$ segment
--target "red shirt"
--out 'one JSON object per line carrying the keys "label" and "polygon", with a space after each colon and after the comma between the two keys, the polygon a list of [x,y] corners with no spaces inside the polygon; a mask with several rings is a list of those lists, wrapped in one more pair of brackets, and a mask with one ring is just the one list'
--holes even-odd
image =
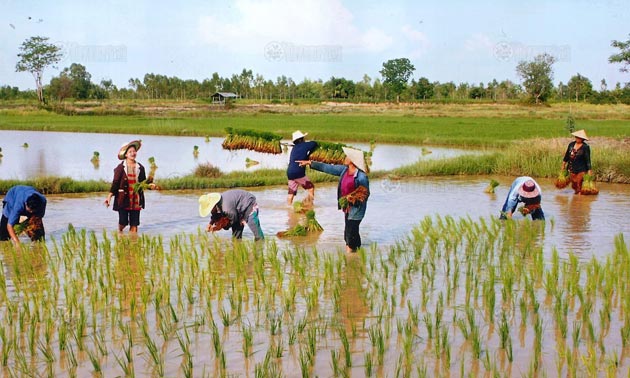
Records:
{"label": "red shirt", "polygon": [[344,196],[352,192],[356,189],[355,184],[354,178],[354,174],[350,174],[349,171],[342,177],[341,184],[341,195]]}

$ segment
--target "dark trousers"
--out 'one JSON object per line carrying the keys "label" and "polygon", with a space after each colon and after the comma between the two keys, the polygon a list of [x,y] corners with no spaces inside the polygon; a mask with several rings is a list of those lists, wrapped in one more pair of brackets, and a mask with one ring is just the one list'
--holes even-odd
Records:
{"label": "dark trousers", "polygon": [[361,238],[359,232],[359,227],[362,220],[352,220],[348,219],[348,214],[346,213],[344,214],[345,220],[344,239],[347,246],[351,248],[353,251],[360,247],[361,247]]}

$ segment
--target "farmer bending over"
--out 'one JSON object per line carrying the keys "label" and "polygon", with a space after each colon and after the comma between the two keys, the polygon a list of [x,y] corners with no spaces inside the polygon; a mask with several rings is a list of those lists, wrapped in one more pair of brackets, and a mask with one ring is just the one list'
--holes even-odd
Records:
{"label": "farmer bending over", "polygon": [[47,201],[45,197],[34,188],[30,186],[18,185],[9,189],[3,201],[2,217],[0,223],[0,241],[12,240],[17,245],[21,244],[17,235],[21,232],[16,232],[16,228],[20,223],[20,217],[26,217],[25,223],[23,223],[26,227],[25,231],[32,241],[44,240],[45,236],[45,232],[42,219],[45,213]]}
{"label": "farmer bending over", "polygon": [[232,229],[232,236],[236,239],[241,239],[244,227],[246,223],[253,233],[256,241],[264,239],[264,235],[260,225],[259,216],[259,209],[254,195],[244,190],[238,189],[233,189],[220,193],[209,193],[199,197],[199,216],[204,217],[211,215],[211,219],[207,227],[207,231],[215,231]]}
{"label": "farmer bending over", "polygon": [[509,192],[501,212],[500,218],[503,219],[511,218],[519,202],[523,202],[524,206],[522,211],[524,215],[530,214],[533,220],[545,220],[544,213],[541,207],[541,191],[539,185],[530,177],[526,176],[522,176],[515,179],[512,184]]}

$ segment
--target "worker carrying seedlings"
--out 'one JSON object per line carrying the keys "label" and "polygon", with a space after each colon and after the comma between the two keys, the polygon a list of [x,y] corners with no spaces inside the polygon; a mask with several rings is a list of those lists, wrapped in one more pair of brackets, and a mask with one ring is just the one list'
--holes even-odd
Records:
{"label": "worker carrying seedlings", "polygon": [[363,152],[352,148],[344,147],[343,150],[346,156],[343,165],[330,164],[309,160],[302,160],[297,162],[302,166],[308,165],[313,169],[340,177],[337,190],[338,208],[344,212],[345,227],[344,228],[344,238],[346,245],[346,252],[356,252],[361,245],[361,240],[359,232],[359,227],[361,222],[365,215],[369,194],[369,181],[366,173],[368,169]]}
{"label": "worker carrying seedlings", "polygon": [[521,213],[525,216],[529,214],[532,218],[532,220],[546,220],[541,205],[541,191],[538,183],[530,177],[526,176],[516,177],[511,186],[501,212],[500,218],[503,219],[512,218],[512,215],[516,209],[518,203],[522,202],[524,205],[521,209]]}
{"label": "worker carrying seedlings", "polygon": [[[30,186],[16,185],[9,189],[2,202],[3,206],[2,215],[0,222],[0,241],[12,240],[17,245],[21,244],[18,237],[22,231],[25,231],[32,241],[39,241],[45,239],[45,232],[42,218],[44,217],[47,201],[45,197],[34,188]],[[21,224],[20,217],[27,217]]]}
{"label": "worker carrying seedlings", "polygon": [[264,239],[264,235],[260,225],[259,216],[259,210],[255,196],[247,191],[239,189],[232,189],[221,193],[211,193],[205,194],[199,197],[199,216],[204,217],[211,215],[211,218],[206,230],[213,232],[218,231],[222,229],[227,230],[231,228],[233,238],[241,240],[243,231],[245,225],[247,225],[253,233],[256,241]]}
{"label": "worker carrying seedlings", "polygon": [[287,204],[292,205],[294,198],[297,193],[298,187],[300,186],[308,192],[306,203],[312,203],[314,199],[314,185],[306,174],[305,167],[298,164],[299,161],[309,160],[310,155],[318,145],[316,141],[305,141],[305,137],[309,134],[296,130],[292,135],[293,146],[291,152],[287,170],[288,184],[288,191]]}

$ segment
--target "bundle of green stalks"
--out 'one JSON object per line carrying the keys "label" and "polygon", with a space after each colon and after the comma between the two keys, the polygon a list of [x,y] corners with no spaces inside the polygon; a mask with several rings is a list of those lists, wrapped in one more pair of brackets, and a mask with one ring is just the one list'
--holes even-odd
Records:
{"label": "bundle of green stalks", "polygon": [[231,150],[246,149],[264,153],[277,154],[283,153],[280,143],[282,137],[276,134],[268,132],[262,132],[246,129],[236,129],[228,127],[225,132],[228,134],[222,144],[222,147],[227,150]]}
{"label": "bundle of green stalks", "polygon": [[342,147],[348,147],[344,144],[321,141],[317,141],[317,147],[310,155],[310,159],[316,161],[324,163],[333,164],[343,164],[346,155],[343,151]]}

